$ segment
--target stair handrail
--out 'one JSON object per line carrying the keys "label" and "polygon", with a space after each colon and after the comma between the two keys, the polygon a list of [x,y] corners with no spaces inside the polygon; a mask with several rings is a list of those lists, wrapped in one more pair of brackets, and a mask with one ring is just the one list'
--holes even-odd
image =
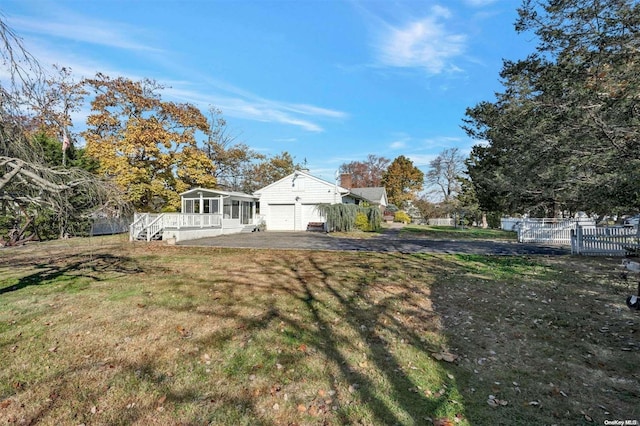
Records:
{"label": "stair handrail", "polygon": [[146,238],[148,242],[159,232],[164,229],[164,214],[161,214],[144,228],[148,231],[147,232]]}
{"label": "stair handrail", "polygon": [[130,226],[130,241],[136,240],[140,234],[146,227],[146,223],[150,213],[143,213],[136,219],[134,221]]}

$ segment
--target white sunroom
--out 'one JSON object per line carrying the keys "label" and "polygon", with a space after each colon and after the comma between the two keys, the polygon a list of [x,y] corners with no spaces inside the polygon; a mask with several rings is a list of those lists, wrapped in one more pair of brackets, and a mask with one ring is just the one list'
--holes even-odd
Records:
{"label": "white sunroom", "polygon": [[136,213],[130,232],[130,240],[137,240],[144,239],[149,241],[160,237],[164,240],[173,239],[177,242],[192,239],[254,230],[259,222],[257,211],[257,198],[249,194],[201,188],[194,188],[181,194],[181,213],[162,213],[158,214],[142,213]]}

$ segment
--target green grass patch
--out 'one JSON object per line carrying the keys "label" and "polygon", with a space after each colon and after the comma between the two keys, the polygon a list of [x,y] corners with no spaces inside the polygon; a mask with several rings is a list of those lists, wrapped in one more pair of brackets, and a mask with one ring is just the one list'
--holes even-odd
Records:
{"label": "green grass patch", "polygon": [[468,254],[456,254],[455,256],[462,268],[466,269],[469,273],[483,275],[495,279],[516,279],[525,276],[537,276],[551,270],[542,263],[536,262],[533,258],[521,256],[517,257],[511,256],[495,256]]}
{"label": "green grass patch", "polygon": [[574,424],[640,417],[638,365],[640,318],[625,307],[624,299],[638,284],[624,282],[617,273],[619,260],[585,258],[292,251],[189,248],[94,238],[66,243],[54,242],[0,250],[0,366],[0,419],[9,423],[80,424],[327,424],[413,425],[449,421],[455,424]]}
{"label": "green grass patch", "polygon": [[458,228],[445,226],[407,225],[401,229],[401,234],[406,236],[415,235],[427,237],[435,239],[442,239],[465,240],[465,239],[500,240],[515,241],[517,237],[515,233],[501,230],[491,229],[486,229],[471,227]]}

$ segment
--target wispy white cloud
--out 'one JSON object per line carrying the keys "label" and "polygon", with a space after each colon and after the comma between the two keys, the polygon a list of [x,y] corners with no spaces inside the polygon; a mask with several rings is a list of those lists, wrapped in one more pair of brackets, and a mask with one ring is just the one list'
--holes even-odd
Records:
{"label": "wispy white cloud", "polygon": [[430,11],[429,15],[419,20],[414,20],[395,26],[385,22],[381,27],[382,31],[378,34],[376,48],[378,62],[384,66],[407,68],[423,68],[431,74],[439,74],[445,71],[452,71],[458,69],[453,63],[454,59],[463,55],[466,51],[468,38],[465,34],[452,31],[445,25],[445,21],[451,18],[451,12],[446,8],[439,6],[433,6]]}
{"label": "wispy white cloud", "polygon": [[406,155],[413,163],[416,167],[428,166],[431,161],[437,157],[437,154],[419,154],[411,153],[413,154],[408,154]]}
{"label": "wispy white cloud", "polygon": [[209,81],[208,87],[195,89],[186,87],[179,88],[173,87],[165,90],[171,97],[191,103],[201,108],[207,108],[210,104],[221,109],[224,115],[234,117],[264,122],[271,122],[289,125],[313,132],[323,132],[324,128],[318,122],[327,119],[345,119],[349,116],[344,112],[306,104],[300,104],[266,99],[227,83],[216,81]]}
{"label": "wispy white cloud", "polygon": [[[92,77],[98,72],[114,77],[122,76],[134,80],[150,77],[167,86],[164,92],[172,101],[192,103],[204,111],[211,106],[221,109],[225,116],[286,125],[317,133],[325,131],[321,123],[325,120],[343,120],[349,116],[344,112],[311,104],[290,102],[267,99],[224,81],[214,79],[209,75],[196,76],[193,69],[176,63],[171,52],[165,52],[142,40],[152,38],[142,30],[120,22],[102,20],[65,10],[43,17],[26,17],[13,15],[7,18],[10,26],[23,36],[30,52],[45,66],[56,64],[70,68],[78,78]],[[107,60],[108,57],[89,49],[82,53],[78,50],[65,48],[64,42],[57,43],[57,39],[83,43],[96,46],[95,51],[100,52],[99,47],[115,48],[123,52],[146,52],[149,60],[157,64],[157,75],[144,76]],[[190,82],[197,81],[198,85],[173,78],[164,78],[169,75],[190,75]]]}
{"label": "wispy white cloud", "polygon": [[7,17],[7,23],[21,34],[35,34],[48,37],[54,37],[98,45],[130,50],[160,52],[160,49],[139,42],[140,32],[136,28],[113,21],[101,21],[86,16],[76,17],[66,15],[43,18],[29,18],[17,16]]}
{"label": "wispy white cloud", "polygon": [[390,144],[390,148],[395,150],[400,149],[406,147],[406,141],[402,140],[396,140],[398,141],[394,141]]}

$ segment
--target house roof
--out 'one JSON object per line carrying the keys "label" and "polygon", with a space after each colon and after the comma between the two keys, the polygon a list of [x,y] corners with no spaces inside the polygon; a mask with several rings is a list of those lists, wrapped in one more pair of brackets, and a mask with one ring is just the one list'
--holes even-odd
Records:
{"label": "house roof", "polygon": [[249,199],[254,200],[258,198],[252,195],[240,192],[236,192],[224,191],[220,190],[197,187],[184,192],[179,195],[184,198],[186,196],[191,195],[195,195],[201,192],[206,196],[218,196],[240,198]]}
{"label": "house roof", "polygon": [[386,204],[387,200],[386,189],[383,187],[372,187],[368,188],[353,188],[350,190],[351,194],[364,199],[371,202],[380,203],[382,199]]}
{"label": "house roof", "polygon": [[348,189],[342,187],[314,176],[305,171],[300,170],[296,170],[296,171],[271,184],[264,187],[254,192],[255,195],[261,194],[265,190],[269,189],[274,186],[295,176],[303,176],[321,183],[329,187],[337,189],[338,193],[345,194],[349,193]]}

